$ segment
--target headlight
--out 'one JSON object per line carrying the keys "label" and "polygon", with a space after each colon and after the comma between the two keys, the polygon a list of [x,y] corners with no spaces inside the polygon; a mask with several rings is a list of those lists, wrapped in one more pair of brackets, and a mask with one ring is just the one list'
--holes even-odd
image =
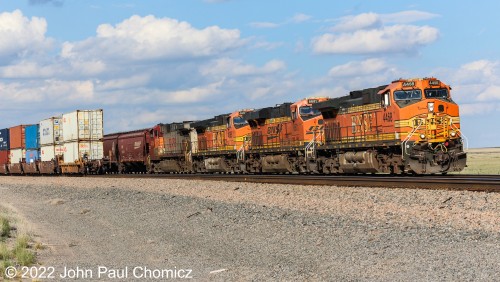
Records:
{"label": "headlight", "polygon": [[450,133],[451,137],[455,137],[456,136],[456,132],[453,131]]}
{"label": "headlight", "polygon": [[425,134],[421,134],[420,137],[421,139],[425,139],[426,138]]}
{"label": "headlight", "polygon": [[428,111],[430,112],[434,112],[434,102],[429,102],[428,105]]}

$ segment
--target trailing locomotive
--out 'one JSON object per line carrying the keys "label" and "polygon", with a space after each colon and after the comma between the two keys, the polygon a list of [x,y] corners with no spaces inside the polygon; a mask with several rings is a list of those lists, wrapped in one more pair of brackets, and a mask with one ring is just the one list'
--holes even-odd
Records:
{"label": "trailing locomotive", "polygon": [[[74,173],[305,173],[332,174],[380,173],[403,174],[435,174],[461,171],[466,165],[466,159],[460,126],[459,108],[450,95],[451,88],[436,78],[400,79],[390,84],[351,92],[346,96],[336,98],[318,97],[305,98],[298,101],[255,110],[248,109],[220,115],[206,120],[158,124],[150,128],[102,136],[102,111],[79,111],[61,119],[51,119],[43,124],[49,124],[53,132],[48,141],[42,142],[42,160],[26,161],[32,157],[24,152],[8,164],[0,163],[0,173],[21,174]],[[63,127],[62,134],[54,124],[73,117],[73,123],[84,124],[81,136],[70,137]],[[54,158],[44,161],[43,155],[50,151]],[[63,143],[55,139],[55,133],[64,135]],[[0,159],[5,159],[2,149],[4,144],[0,142]],[[87,117],[85,113],[92,113],[98,117]],[[6,135],[5,131],[0,131],[0,137]],[[78,128],[69,130],[78,134]],[[39,131],[48,130],[45,125]]]}

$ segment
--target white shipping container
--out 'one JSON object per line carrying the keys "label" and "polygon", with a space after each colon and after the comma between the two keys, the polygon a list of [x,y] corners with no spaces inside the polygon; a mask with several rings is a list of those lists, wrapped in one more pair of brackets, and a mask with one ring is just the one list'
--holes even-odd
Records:
{"label": "white shipping container", "polygon": [[64,163],[74,163],[77,159],[82,159],[86,153],[88,160],[99,160],[103,158],[103,141],[75,141],[73,142],[66,142],[62,145],[62,149],[64,156]]}
{"label": "white shipping container", "polygon": [[42,161],[51,161],[52,159],[56,159],[56,156],[60,156],[63,155],[63,146],[61,145],[48,145],[46,146],[41,146],[40,153],[41,162]]}
{"label": "white shipping container", "polygon": [[63,124],[63,138],[65,142],[71,141],[90,140],[101,140],[103,137],[103,110],[101,109],[99,110],[78,110],[67,114],[63,114],[62,118]]}
{"label": "white shipping container", "polygon": [[10,150],[10,156],[11,164],[17,163],[21,162],[24,157],[25,159],[26,150],[24,149],[14,149]]}
{"label": "white shipping container", "polygon": [[57,144],[62,143],[63,139],[62,132],[62,121],[61,117],[54,117],[40,121],[39,125],[40,135],[40,146],[46,145]]}

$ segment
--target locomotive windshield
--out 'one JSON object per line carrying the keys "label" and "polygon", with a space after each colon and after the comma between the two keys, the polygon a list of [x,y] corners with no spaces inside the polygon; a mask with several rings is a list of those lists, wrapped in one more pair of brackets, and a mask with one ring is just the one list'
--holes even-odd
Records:
{"label": "locomotive windshield", "polygon": [[396,101],[407,100],[421,100],[422,98],[422,94],[420,89],[413,89],[409,90],[399,90],[394,92],[394,98]]}
{"label": "locomotive windshield", "polygon": [[425,89],[424,93],[426,98],[433,98],[444,99],[448,98],[448,90],[445,88],[441,89]]}
{"label": "locomotive windshield", "polygon": [[246,120],[243,117],[239,116],[238,116],[233,118],[233,123],[235,127],[236,128],[240,128],[248,124]]}
{"label": "locomotive windshield", "polygon": [[320,115],[322,113],[318,110],[314,109],[310,106],[304,106],[299,109],[300,115],[302,117],[312,117]]}

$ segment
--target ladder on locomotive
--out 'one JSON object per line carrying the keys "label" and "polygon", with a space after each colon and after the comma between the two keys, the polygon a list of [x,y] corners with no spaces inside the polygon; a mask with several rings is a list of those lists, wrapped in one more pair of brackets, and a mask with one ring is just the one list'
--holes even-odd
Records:
{"label": "ladder on locomotive", "polygon": [[313,134],[313,138],[305,147],[305,159],[306,161],[311,160],[315,160],[317,156],[316,153],[316,146],[318,142],[318,139],[320,140],[319,143],[321,140],[321,134],[323,134],[323,132],[321,130],[319,137],[320,138],[317,138],[316,131],[314,131]]}
{"label": "ladder on locomotive", "polygon": [[242,146],[238,149],[236,153],[237,161],[237,162],[244,161],[245,161],[245,141],[244,139]]}

